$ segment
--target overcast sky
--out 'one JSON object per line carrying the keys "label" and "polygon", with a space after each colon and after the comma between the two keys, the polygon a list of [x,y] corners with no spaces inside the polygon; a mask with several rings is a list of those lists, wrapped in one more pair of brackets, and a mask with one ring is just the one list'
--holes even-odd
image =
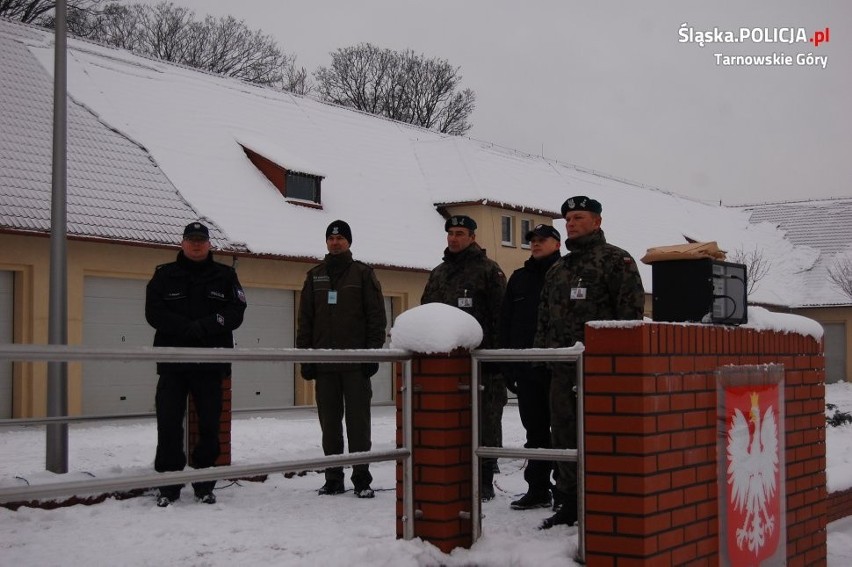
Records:
{"label": "overcast sky", "polygon": [[[461,68],[463,86],[474,90],[478,98],[469,136],[707,201],[731,204],[852,196],[852,112],[849,101],[852,96],[852,39],[852,3],[841,0],[807,2],[799,0],[718,1],[650,0],[646,2],[588,2],[555,0],[171,0],[191,8],[200,16],[230,14],[275,37],[284,50],[297,56],[297,64],[311,71],[330,62],[330,51],[363,42],[394,49],[410,48],[431,57],[440,57]],[[753,30],[750,35],[786,38],[830,28],[829,41],[820,45],[781,42],[699,43],[680,40],[690,37],[688,27],[696,32]],[[790,55],[792,63],[768,67],[725,65],[717,55]],[[810,56],[827,57],[825,65],[797,65],[797,58]]]}

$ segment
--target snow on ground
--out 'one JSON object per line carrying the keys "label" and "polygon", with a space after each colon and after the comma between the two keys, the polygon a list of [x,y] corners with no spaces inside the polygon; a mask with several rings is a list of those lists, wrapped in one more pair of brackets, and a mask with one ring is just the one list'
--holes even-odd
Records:
{"label": "snow on ground", "polygon": [[[500,459],[501,472],[496,476],[497,498],[483,505],[483,536],[470,550],[458,549],[448,555],[422,540],[404,541],[395,538],[395,473],[393,463],[371,464],[377,498],[360,501],[350,491],[340,496],[316,496],[323,475],[313,472],[300,476],[271,475],[266,482],[217,483],[218,504],[210,506],[194,503],[189,488],[184,489],[183,498],[169,509],[156,508],[153,494],[126,500],[48,510],[22,508],[14,512],[0,507],[0,565],[189,565],[194,566],[257,565],[377,566],[464,565],[571,565],[577,546],[576,528],[557,527],[543,533],[535,528],[550,510],[512,511],[507,504],[525,489],[521,459]],[[151,472],[156,438],[153,419],[115,425],[71,425],[69,437],[69,473],[63,477],[102,476]],[[297,409],[266,416],[239,418],[233,422],[233,464],[244,464],[321,456],[319,426],[313,409]],[[0,429],[0,487],[48,480],[53,475],[44,471],[44,428],[32,426]],[[827,429],[827,465],[830,486],[852,486],[852,425]],[[829,565],[846,566],[852,561],[852,517],[829,524]],[[374,408],[374,450],[393,449],[395,420],[393,407]],[[504,445],[522,446],[523,434],[515,405],[507,406],[504,418]],[[844,411],[852,411],[852,383],[827,385],[826,398]]]}

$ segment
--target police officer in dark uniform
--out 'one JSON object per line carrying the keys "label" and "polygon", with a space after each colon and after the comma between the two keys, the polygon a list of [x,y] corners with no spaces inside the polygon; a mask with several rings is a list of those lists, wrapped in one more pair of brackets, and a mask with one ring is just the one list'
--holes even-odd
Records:
{"label": "police officer in dark uniform", "polygon": [[[232,331],[241,325],[246,307],[245,296],[234,269],[213,261],[208,227],[198,221],[185,226],[180,251],[175,262],[159,265],[147,286],[145,313],[147,322],[156,329],[153,346],[227,348],[233,348],[234,343]],[[230,363],[157,363],[159,378],[155,397],[157,419],[158,439],[154,470],[161,472],[182,470],[188,461],[184,449],[184,420],[188,394],[191,394],[198,417],[199,440],[192,450],[193,465],[199,469],[214,466],[219,454],[219,426],[222,409],[222,380],[231,373]],[[217,502],[213,493],[215,481],[193,482],[196,499],[208,504]],[[163,508],[178,499],[183,485],[160,486],[157,505]]]}
{"label": "police officer in dark uniform", "polygon": [[[538,348],[570,347],[584,340],[585,323],[595,320],[642,320],[644,304],[644,290],[636,263],[628,252],[607,242],[601,227],[601,203],[586,196],[577,196],[566,199],[561,209],[566,225],[568,253],[553,265],[546,275],[541,295],[534,346]],[[577,449],[577,431],[575,367],[570,364],[552,364],[550,395],[552,444],[554,448]],[[547,529],[557,525],[572,525],[578,520],[577,499],[577,466],[575,462],[559,461],[556,483],[556,513],[542,523],[541,528]]]}
{"label": "police officer in dark uniform", "polygon": [[[523,349],[532,347],[536,326],[540,296],[547,270],[560,258],[561,238],[559,232],[551,225],[539,224],[524,236],[530,242],[531,256],[509,279],[501,310],[499,344],[500,348]],[[519,415],[526,432],[525,448],[551,448],[549,397],[550,379],[549,369],[542,365],[534,366],[529,363],[505,363],[502,368],[509,389],[517,394]],[[552,461],[530,460],[525,468],[524,477],[528,485],[527,493],[510,504],[511,509],[524,510],[551,506],[551,484],[550,478],[553,467]]]}
{"label": "police officer in dark uniform", "polygon": [[[442,303],[460,308],[474,317],[483,329],[483,339],[480,348],[496,348],[500,307],[506,285],[505,275],[497,263],[487,257],[484,249],[475,242],[476,221],[467,215],[455,215],[446,220],[447,244],[442,263],[432,270],[421,298],[421,304]],[[481,444],[485,446],[502,447],[502,413],[507,401],[506,387],[502,375],[490,365],[483,365],[483,375]],[[481,460],[481,483],[480,494],[483,500],[494,499],[493,477],[497,459],[486,458]]]}

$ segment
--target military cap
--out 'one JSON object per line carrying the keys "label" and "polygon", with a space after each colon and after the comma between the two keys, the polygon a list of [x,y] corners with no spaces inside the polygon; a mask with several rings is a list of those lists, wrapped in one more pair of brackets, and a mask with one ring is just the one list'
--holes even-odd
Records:
{"label": "military cap", "polygon": [[561,237],[559,232],[552,226],[544,224],[537,225],[531,230],[526,233],[525,238],[527,241],[531,240],[534,236],[545,237],[550,237],[560,242]]}
{"label": "military cap", "polygon": [[209,231],[208,227],[203,224],[199,222],[193,222],[185,226],[183,233],[183,238],[196,237],[202,237],[209,240]]}
{"label": "military cap", "polygon": [[454,215],[447,219],[445,223],[445,231],[449,231],[452,228],[459,227],[468,229],[471,231],[475,231],[477,227],[476,222],[471,217],[464,215]]}
{"label": "military cap", "polygon": [[562,205],[561,210],[563,218],[569,211],[586,211],[598,214],[601,214],[602,210],[602,206],[600,202],[585,196],[577,196],[567,199]]}

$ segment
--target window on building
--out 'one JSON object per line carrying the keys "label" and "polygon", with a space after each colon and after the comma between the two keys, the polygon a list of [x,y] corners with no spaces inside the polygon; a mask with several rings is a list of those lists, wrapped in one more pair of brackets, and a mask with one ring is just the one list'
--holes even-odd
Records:
{"label": "window on building", "polygon": [[321,208],[321,184],[323,176],[316,174],[305,173],[291,170],[273,161],[246,147],[242,146],[245,153],[249,159],[284,197],[296,204],[317,208]]}
{"label": "window on building", "polygon": [[501,216],[501,244],[505,246],[514,246],[514,217],[510,216]]}
{"label": "window on building", "polygon": [[320,185],[321,177],[292,172],[287,172],[285,180],[284,197],[309,201],[316,203],[320,203]]}
{"label": "window on building", "polygon": [[826,383],[832,383],[844,380],[847,380],[846,371],[846,347],[847,341],[845,324],[841,323],[823,323],[825,352],[825,379]]}
{"label": "window on building", "polygon": [[530,241],[526,237],[527,233],[534,227],[532,220],[528,219],[523,219],[520,221],[521,227],[520,237],[521,239],[521,247],[526,249],[530,248]]}

